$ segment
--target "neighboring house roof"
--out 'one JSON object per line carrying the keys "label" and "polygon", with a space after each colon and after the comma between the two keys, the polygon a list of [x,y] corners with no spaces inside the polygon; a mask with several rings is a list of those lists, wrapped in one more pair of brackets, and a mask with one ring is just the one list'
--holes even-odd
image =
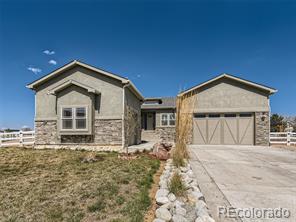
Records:
{"label": "neighboring house roof", "polygon": [[154,98],[145,98],[144,102],[141,107],[141,109],[175,109],[176,107],[176,98],[174,97],[156,97]]}
{"label": "neighboring house roof", "polygon": [[120,76],[104,70],[94,67],[84,63],[77,60],[74,60],[67,64],[42,77],[27,85],[26,87],[35,90],[37,86],[38,86],[51,79],[60,74],[60,73],[70,69],[76,66],[80,66],[93,71],[122,82],[124,85],[128,85],[128,86],[132,91],[139,99],[144,100],[144,98],[142,95],[132,82],[126,78]]}
{"label": "neighboring house roof", "polygon": [[250,81],[228,74],[224,73],[220,75],[207,81],[195,86],[184,91],[178,94],[178,96],[181,96],[186,94],[192,91],[200,88],[211,83],[220,79],[225,78],[233,80],[241,83],[247,85],[257,88],[261,90],[269,92],[269,94],[273,94],[273,93],[277,92],[277,90],[273,88],[260,84]]}

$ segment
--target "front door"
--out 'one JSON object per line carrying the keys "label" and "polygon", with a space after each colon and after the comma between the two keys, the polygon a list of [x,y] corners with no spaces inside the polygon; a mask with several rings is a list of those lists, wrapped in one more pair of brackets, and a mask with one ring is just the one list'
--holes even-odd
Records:
{"label": "front door", "polygon": [[155,113],[149,113],[151,112],[147,113],[147,130],[154,130],[155,117]]}

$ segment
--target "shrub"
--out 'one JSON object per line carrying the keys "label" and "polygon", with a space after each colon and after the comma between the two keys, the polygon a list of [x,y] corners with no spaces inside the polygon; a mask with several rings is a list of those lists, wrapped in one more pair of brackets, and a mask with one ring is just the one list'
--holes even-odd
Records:
{"label": "shrub", "polygon": [[174,173],[169,183],[169,185],[168,187],[170,192],[176,195],[177,196],[184,196],[186,191],[186,188],[179,173]]}

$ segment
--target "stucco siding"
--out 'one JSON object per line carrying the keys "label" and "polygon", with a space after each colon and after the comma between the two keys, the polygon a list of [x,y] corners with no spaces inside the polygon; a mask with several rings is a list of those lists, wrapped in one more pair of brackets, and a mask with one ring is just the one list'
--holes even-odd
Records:
{"label": "stucco siding", "polygon": [[94,118],[118,118],[122,116],[122,109],[118,107],[122,107],[122,84],[121,82],[89,70],[82,67],[76,67],[62,73],[58,76],[54,78],[49,80],[43,84],[39,86],[36,90],[36,111],[35,116],[36,120],[51,119],[56,119],[56,95],[49,95],[48,92],[59,85],[69,80],[74,80],[80,83],[91,87],[99,91],[100,95],[96,98],[98,105],[97,109],[94,114]]}
{"label": "stucco siding", "polygon": [[125,88],[125,125],[125,145],[129,145],[138,144],[141,142],[141,101],[127,88]]}
{"label": "stucco siding", "polygon": [[194,112],[202,113],[219,112],[250,112],[265,111],[269,111],[268,97],[268,93],[260,91],[259,90],[228,79],[223,79],[205,86],[197,91],[197,94],[194,95]]}

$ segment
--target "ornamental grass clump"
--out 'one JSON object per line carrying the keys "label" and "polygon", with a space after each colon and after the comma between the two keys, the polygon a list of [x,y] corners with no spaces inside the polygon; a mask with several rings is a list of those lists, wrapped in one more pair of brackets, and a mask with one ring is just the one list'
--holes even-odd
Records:
{"label": "ornamental grass clump", "polygon": [[179,173],[175,172],[172,177],[169,183],[169,185],[168,187],[170,192],[176,195],[177,196],[185,196],[186,192],[186,186],[185,186]]}
{"label": "ornamental grass clump", "polygon": [[188,94],[182,95],[177,97],[177,113],[176,134],[176,144],[175,149],[172,156],[173,158],[173,162],[176,167],[183,166],[184,164],[184,159],[188,159],[189,157],[189,153],[187,147],[187,145],[190,140],[189,134],[190,135],[191,135],[192,127],[192,119],[194,103],[194,98],[191,92],[190,94]]}

